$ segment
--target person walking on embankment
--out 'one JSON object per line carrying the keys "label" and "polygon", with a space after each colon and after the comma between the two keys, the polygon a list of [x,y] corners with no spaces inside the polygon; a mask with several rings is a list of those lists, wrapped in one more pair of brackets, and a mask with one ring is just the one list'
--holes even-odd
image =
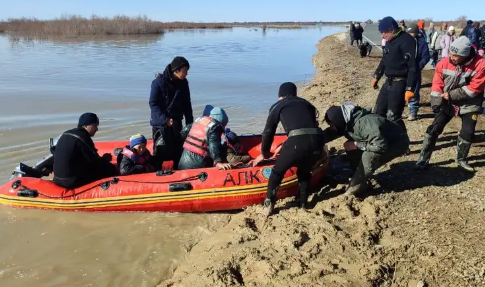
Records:
{"label": "person walking on embankment", "polygon": [[442,38],[440,42],[440,45],[442,49],[441,59],[445,58],[447,57],[449,53],[449,49],[451,45],[455,39],[455,30],[454,26],[450,26],[448,29],[448,31]]}
{"label": "person walking on embankment", "polygon": [[407,31],[411,36],[415,37],[418,47],[416,56],[417,70],[416,75],[417,81],[415,91],[415,96],[409,100],[409,113],[408,120],[412,121],[416,120],[419,109],[421,83],[422,81],[422,71],[430,59],[430,54],[428,44],[427,44],[416,23],[411,23]]}

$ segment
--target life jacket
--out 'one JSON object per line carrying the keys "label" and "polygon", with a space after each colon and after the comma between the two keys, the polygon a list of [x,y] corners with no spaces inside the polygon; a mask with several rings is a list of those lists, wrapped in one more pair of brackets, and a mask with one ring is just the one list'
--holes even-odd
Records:
{"label": "life jacket", "polygon": [[138,165],[142,165],[149,161],[150,157],[150,153],[148,152],[144,152],[146,153],[142,156],[141,156],[134,152],[132,150],[125,147],[122,152],[123,155],[131,159],[134,163]]}
{"label": "life jacket", "polygon": [[198,119],[194,122],[186,139],[182,147],[187,150],[203,157],[208,157],[208,148],[207,133],[209,129],[213,127],[217,123],[210,117],[205,116]]}

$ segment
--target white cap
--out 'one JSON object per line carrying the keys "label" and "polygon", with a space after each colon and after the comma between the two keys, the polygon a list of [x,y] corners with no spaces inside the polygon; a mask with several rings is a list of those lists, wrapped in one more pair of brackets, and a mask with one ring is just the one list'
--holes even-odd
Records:
{"label": "white cap", "polygon": [[454,26],[449,26],[448,31],[454,31],[455,30]]}

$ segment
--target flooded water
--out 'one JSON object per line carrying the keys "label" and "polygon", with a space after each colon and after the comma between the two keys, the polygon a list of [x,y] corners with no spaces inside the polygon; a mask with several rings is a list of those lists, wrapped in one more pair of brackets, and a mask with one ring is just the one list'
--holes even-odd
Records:
{"label": "flooded water", "polygon": [[[100,118],[100,130],[94,140],[127,139],[132,134],[141,132],[150,137],[148,97],[151,83],[156,72],[161,71],[177,55],[186,57],[192,65],[188,76],[195,115],[199,115],[206,104],[218,105],[225,108],[230,118],[229,126],[237,132],[261,133],[268,109],[277,99],[278,86],[285,81],[304,82],[310,80],[314,71],[312,60],[318,40],[326,36],[344,30],[340,28],[322,27],[297,30],[269,30],[238,28],[227,30],[199,30],[171,32],[161,36],[117,37],[93,39],[11,43],[5,35],[0,35],[0,181],[5,183],[16,164],[21,161],[31,164],[48,153],[47,140],[76,125],[79,115],[88,111],[96,112]],[[227,220],[227,214],[99,213],[61,212],[14,209],[0,206],[1,247],[0,254],[0,286],[153,286],[170,275],[170,271],[183,257],[187,248],[203,235],[215,229]]]}

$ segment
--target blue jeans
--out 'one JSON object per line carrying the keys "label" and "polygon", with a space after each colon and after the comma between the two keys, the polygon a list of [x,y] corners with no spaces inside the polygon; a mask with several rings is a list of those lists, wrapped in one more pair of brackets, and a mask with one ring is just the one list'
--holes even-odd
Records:
{"label": "blue jeans", "polygon": [[419,109],[420,95],[421,82],[422,82],[421,76],[421,72],[419,72],[419,74],[417,78],[417,82],[416,86],[415,91],[414,90],[415,95],[409,102],[408,106],[411,114],[417,114]]}

